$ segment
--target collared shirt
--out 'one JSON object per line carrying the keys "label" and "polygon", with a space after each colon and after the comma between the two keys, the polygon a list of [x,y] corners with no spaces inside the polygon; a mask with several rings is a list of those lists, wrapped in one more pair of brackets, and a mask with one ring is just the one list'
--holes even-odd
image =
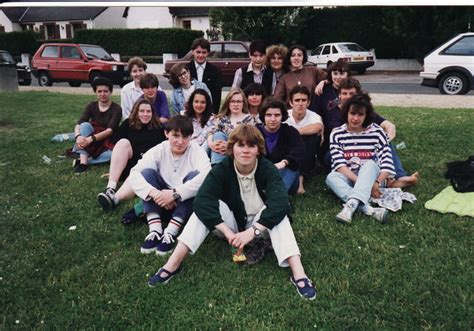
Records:
{"label": "collared shirt", "polygon": [[[262,65],[260,72],[258,72],[254,71],[252,63],[249,63],[248,67],[247,68],[247,72],[253,71],[253,73],[254,83],[261,84],[262,84],[263,80],[263,76],[266,69],[266,65]],[[240,88],[240,87],[242,83],[242,68],[239,68],[235,73],[234,80],[232,86],[232,88]]]}
{"label": "collared shirt", "polygon": [[197,76],[197,80],[200,82],[204,81],[203,80],[203,76],[206,66],[207,61],[201,64],[200,64],[195,61],[194,60],[195,69],[196,67]]}
{"label": "collared shirt", "polygon": [[258,160],[257,158],[255,166],[251,173],[247,175],[242,175],[238,170],[234,160],[234,166],[238,181],[239,185],[241,198],[244,204],[245,210],[248,216],[253,216],[257,214],[263,207],[264,203],[259,194],[257,188],[255,178],[255,174],[258,164]]}
{"label": "collared shirt", "polygon": [[143,94],[142,88],[136,86],[134,81],[133,81],[126,84],[121,90],[121,99],[122,117],[122,121],[129,117],[135,103]]}

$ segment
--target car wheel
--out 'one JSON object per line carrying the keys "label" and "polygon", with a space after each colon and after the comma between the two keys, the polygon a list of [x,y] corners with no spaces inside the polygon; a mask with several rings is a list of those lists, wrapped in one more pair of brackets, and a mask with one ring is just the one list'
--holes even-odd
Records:
{"label": "car wheel", "polygon": [[468,82],[466,78],[463,74],[456,72],[449,72],[443,76],[439,82],[439,89],[442,94],[457,95],[461,95],[465,94],[469,91],[469,87]]}
{"label": "car wheel", "polygon": [[362,75],[366,73],[367,69],[365,68],[361,69],[358,69],[357,72],[358,74]]}
{"label": "car wheel", "polygon": [[90,75],[90,80],[89,78],[91,85],[95,79],[99,77],[101,77],[101,73],[99,72],[92,72]]}
{"label": "car wheel", "polygon": [[69,85],[72,87],[79,87],[81,86],[81,82],[69,82]]}
{"label": "car wheel", "polygon": [[38,84],[41,86],[52,86],[52,81],[50,77],[47,72],[40,72],[38,75]]}

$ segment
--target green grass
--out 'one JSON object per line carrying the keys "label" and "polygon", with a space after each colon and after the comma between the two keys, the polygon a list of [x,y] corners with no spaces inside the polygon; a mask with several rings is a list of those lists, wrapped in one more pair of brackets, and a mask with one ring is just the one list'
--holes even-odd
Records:
{"label": "green grass", "polygon": [[[140,254],[139,248],[147,232],[145,225],[125,227],[119,223],[120,216],[130,205],[124,205],[112,213],[103,213],[96,201],[96,194],[104,188],[107,180],[99,176],[109,170],[106,166],[93,166],[85,176],[74,176],[69,160],[57,158],[71,143],[50,143],[50,138],[57,133],[71,131],[84,106],[92,97],[37,92],[0,94],[0,253],[0,329],[241,329],[456,329],[465,330],[474,328],[473,287],[473,219],[426,210],[423,204],[449,184],[443,177],[446,161],[464,159],[474,151],[474,115],[472,109],[439,109],[380,107],[378,111],[398,125],[397,143],[404,141],[408,148],[399,151],[406,170],[421,172],[421,183],[409,190],[419,198],[414,205],[405,203],[402,211],[390,214],[391,223],[383,227],[365,216],[357,216],[351,227],[335,223],[335,215],[342,206],[328,191],[321,176],[316,177],[307,188],[308,194],[293,199],[296,208],[294,230],[299,243],[305,268],[319,290],[318,298],[311,303],[301,299],[288,281],[289,271],[278,267],[274,255],[268,255],[257,267],[243,268],[232,264],[229,246],[210,236],[196,255],[185,260],[185,272],[166,286],[149,289],[146,280],[165,262],[164,258]],[[50,165],[43,163],[43,154],[54,160]],[[75,232],[67,229],[72,225],[77,225]]]}

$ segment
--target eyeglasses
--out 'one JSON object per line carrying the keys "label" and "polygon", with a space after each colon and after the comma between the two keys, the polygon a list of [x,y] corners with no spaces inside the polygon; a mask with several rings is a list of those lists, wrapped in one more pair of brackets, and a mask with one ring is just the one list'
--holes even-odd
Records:
{"label": "eyeglasses", "polygon": [[239,104],[243,103],[243,100],[231,100],[230,103]]}
{"label": "eyeglasses", "polygon": [[189,71],[184,71],[178,75],[178,78],[182,78],[186,76],[188,72]]}

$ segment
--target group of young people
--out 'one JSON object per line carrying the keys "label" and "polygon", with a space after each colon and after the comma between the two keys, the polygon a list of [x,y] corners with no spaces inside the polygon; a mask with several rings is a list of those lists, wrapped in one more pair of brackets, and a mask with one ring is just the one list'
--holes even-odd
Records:
{"label": "group of young people", "polygon": [[291,270],[290,280],[302,297],[312,300],[316,297],[316,289],[304,270],[290,220],[289,193],[305,194],[304,182],[313,175],[316,163],[328,169],[326,184],[345,203],[336,217],[339,222],[350,223],[355,212],[359,211],[385,224],[388,210],[371,206],[369,199],[381,197],[380,187],[405,187],[417,183],[418,174],[407,175],[391,142],[396,134],[395,125],[376,113],[367,94],[362,93],[359,82],[350,76],[350,68],[341,60],[329,66],[327,73],[313,66],[305,66],[307,56],[304,46],[294,45],[288,49],[281,44],[267,47],[260,41],[250,43],[250,64],[236,71],[232,88],[221,105],[222,76],[218,68],[207,62],[211,44],[206,39],[198,38],[192,44],[193,61],[175,65],[171,70],[170,81],[174,88],[171,100],[173,112],[169,110],[166,95],[160,88],[155,75],[146,73],[146,65],[140,57],[129,60],[129,68],[133,81],[122,88],[120,106],[111,101],[112,85],[106,78],[98,78],[91,84],[98,100],[89,104],[75,127],[75,173],[85,173],[89,164],[110,161],[109,179],[105,191],[98,194],[98,202],[106,210],[113,210],[119,203],[138,197],[140,201],[121,219],[125,224],[143,212],[150,229],[140,250],[145,254],[171,255],[166,263],[149,281],[150,286],[166,283],[182,271],[182,262],[189,253],[195,253],[210,232],[224,238],[235,250],[235,256],[246,256],[246,264],[258,263],[266,252],[273,250],[281,267],[289,266]]}

